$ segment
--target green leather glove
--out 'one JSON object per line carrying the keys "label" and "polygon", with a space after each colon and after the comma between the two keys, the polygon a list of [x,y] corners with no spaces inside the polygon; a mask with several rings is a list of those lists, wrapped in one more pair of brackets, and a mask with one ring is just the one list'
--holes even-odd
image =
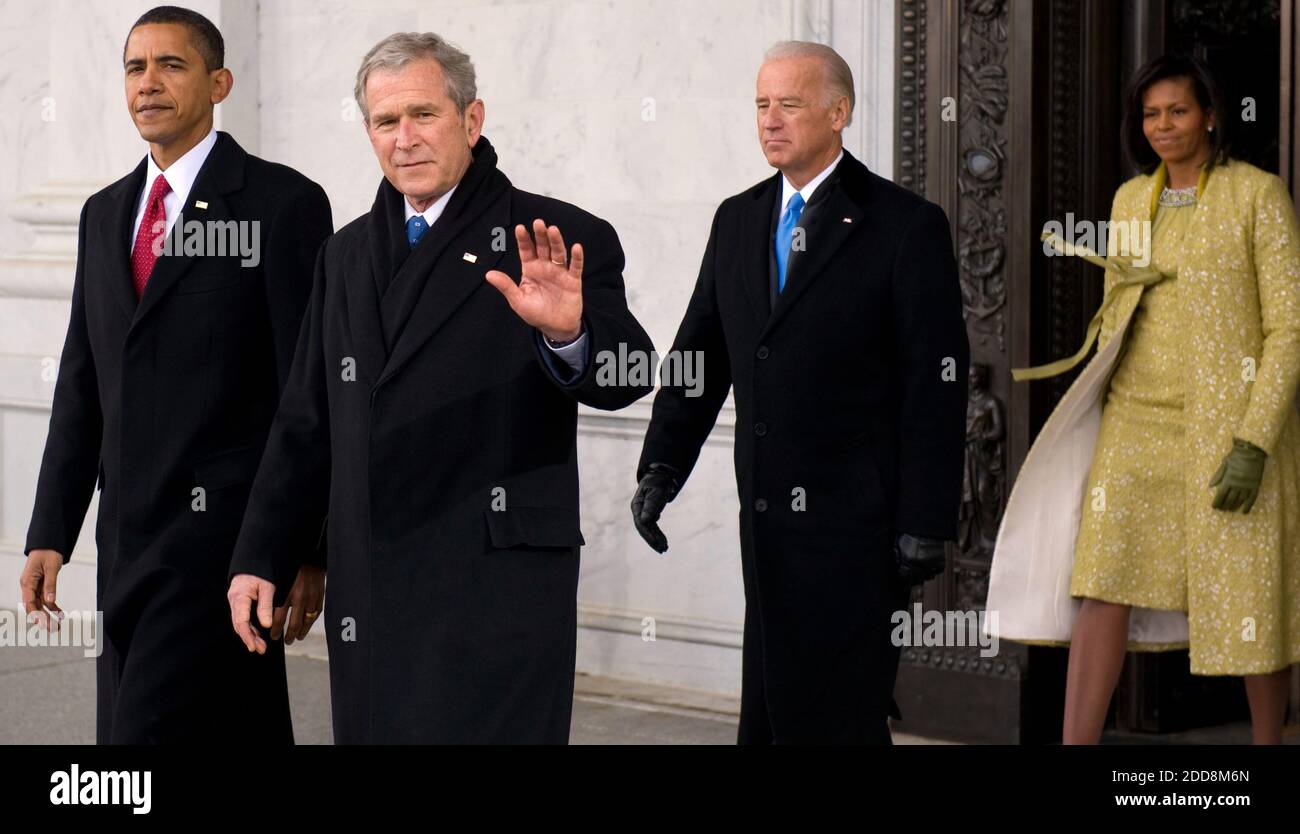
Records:
{"label": "green leather glove", "polygon": [[1257,499],[1267,454],[1249,442],[1234,438],[1232,449],[1225,458],[1208,486],[1217,488],[1211,505],[1216,509],[1233,513],[1239,509],[1245,514],[1249,512]]}

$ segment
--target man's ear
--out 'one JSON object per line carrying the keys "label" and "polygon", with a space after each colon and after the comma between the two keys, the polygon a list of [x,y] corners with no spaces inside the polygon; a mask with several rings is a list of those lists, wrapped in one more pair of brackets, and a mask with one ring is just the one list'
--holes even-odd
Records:
{"label": "man's ear", "polygon": [[222,68],[211,73],[211,82],[210,99],[212,104],[219,104],[227,98],[232,91],[234,82],[233,74],[226,68]]}
{"label": "man's ear", "polygon": [[836,101],[832,109],[832,127],[837,131],[841,130],[847,125],[849,114],[849,109],[848,98],[845,96],[841,96]]}
{"label": "man's ear", "polygon": [[485,117],[485,107],[483,101],[476,99],[467,106],[464,116],[464,122],[466,130],[468,146],[471,148],[475,146],[481,134],[483,124]]}

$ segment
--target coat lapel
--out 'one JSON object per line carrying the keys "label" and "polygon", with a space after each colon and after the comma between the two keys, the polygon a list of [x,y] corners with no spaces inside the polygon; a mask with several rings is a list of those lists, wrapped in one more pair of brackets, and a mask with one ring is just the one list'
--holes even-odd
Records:
{"label": "coat lapel", "polygon": [[[459,191],[448,206],[448,213],[457,209],[457,214],[439,219],[438,226],[444,218],[449,221],[444,232],[432,240],[423,240],[403,265],[394,281],[412,280],[424,282],[416,301],[404,320],[399,320],[395,344],[377,384],[381,384],[396,373],[446,322],[450,317],[473,292],[486,286],[485,275],[503,256],[505,252],[493,250],[493,228],[511,230],[509,184],[505,177],[498,174],[457,208]],[[475,259],[471,262],[463,258],[467,254]]]}
{"label": "coat lapel", "polygon": [[397,265],[390,275],[387,291],[380,296],[379,309],[387,353],[391,354],[414,310],[425,291],[440,257],[451,241],[482,208],[482,203],[475,202],[474,197],[483,180],[481,168],[463,177],[442,214],[426,232],[415,249],[410,250],[400,218],[404,216],[403,197],[394,191],[398,199],[389,216],[391,230],[401,229],[399,249],[394,249],[393,263]]}
{"label": "coat lapel", "polygon": [[766,329],[770,331],[818,278],[822,275],[835,253],[862,224],[865,214],[862,206],[865,202],[865,170],[847,151],[832,176],[838,180],[833,184],[824,204],[818,208],[806,229],[806,248],[802,251],[792,253],[787,265],[786,288],[778,296]]}
{"label": "coat lapel", "polygon": [[[223,196],[243,188],[246,153],[227,133],[219,133],[217,141],[204,163],[169,235],[172,254],[159,256],[136,310],[132,327],[136,327],[196,262],[196,257],[184,255],[182,241],[182,224],[195,220],[203,222],[224,222],[233,220],[228,204]],[[207,209],[197,207],[206,202]]]}
{"label": "coat lapel", "polygon": [[114,195],[113,221],[107,232],[108,240],[103,250],[106,254],[107,273],[111,292],[128,320],[134,319],[138,303],[135,295],[130,263],[133,221],[140,197],[147,168],[147,159],[142,159],[133,173],[120,183]]}
{"label": "coat lapel", "polygon": [[436,332],[471,293],[485,284],[484,276],[502,257],[505,251],[494,251],[494,229],[510,229],[510,182],[496,168],[496,153],[484,136],[474,146],[474,158],[443,213],[412,252],[408,248],[404,228],[403,196],[386,180],[382,181],[368,221],[369,241],[369,275],[348,281],[349,320],[367,368],[379,368],[374,381],[377,386],[392,377]]}
{"label": "coat lapel", "polygon": [[[367,241],[369,245],[343,254],[342,274],[347,305],[347,317],[359,373],[373,384],[382,372],[387,357],[380,320],[378,289],[375,276],[380,274],[379,270],[388,268],[388,249],[381,229],[381,238],[375,239],[376,225],[371,223]],[[382,189],[372,209],[372,213],[383,210]]]}
{"label": "coat lapel", "polygon": [[771,222],[774,206],[780,192],[781,177],[779,173],[765,182],[755,193],[745,216],[742,247],[744,255],[742,274],[746,294],[749,299],[756,320],[760,327],[769,319],[771,312],[769,297],[769,261],[772,257]]}
{"label": "coat lapel", "polygon": [[400,227],[396,227],[393,218],[400,217],[402,196],[385,180],[381,180],[367,223],[366,246],[342,256],[348,260],[342,265],[348,321],[359,370],[372,384],[377,381],[385,366],[389,353],[385,343],[380,308],[380,295],[392,282],[394,272],[406,257],[408,250],[405,236]]}

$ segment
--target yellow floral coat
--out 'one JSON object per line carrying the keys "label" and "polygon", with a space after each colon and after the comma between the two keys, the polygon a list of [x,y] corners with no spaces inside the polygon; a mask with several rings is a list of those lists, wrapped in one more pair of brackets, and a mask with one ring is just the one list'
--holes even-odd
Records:
{"label": "yellow floral coat", "polygon": [[[1133,608],[1129,648],[1159,649],[1188,646],[1193,674],[1264,674],[1300,660],[1300,421],[1295,400],[1300,371],[1300,234],[1291,197],[1278,177],[1240,161],[1230,161],[1209,170],[1184,240],[1178,281],[1183,308],[1185,440],[1185,545],[1188,583],[1188,614]],[[1101,323],[1097,352],[1045,424],[1021,469],[1003,517],[990,575],[988,631],[1006,639],[1032,643],[1067,643],[1078,602],[1067,595],[1075,542],[1108,379],[1122,355],[1123,342],[1145,286],[1120,286],[1121,274],[1108,268],[1105,281],[1109,301]],[[1268,452],[1259,496],[1250,514],[1214,511],[1209,483],[1237,437]],[[1149,221],[1165,175],[1162,167],[1152,176],[1137,176],[1119,187],[1112,208],[1112,221]]]}

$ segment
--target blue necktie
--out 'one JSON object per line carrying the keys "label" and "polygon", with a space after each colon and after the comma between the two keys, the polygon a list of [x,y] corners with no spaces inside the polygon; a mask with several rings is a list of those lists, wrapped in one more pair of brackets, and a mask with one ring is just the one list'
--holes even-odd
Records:
{"label": "blue necktie", "polygon": [[790,199],[776,229],[775,250],[778,268],[778,292],[783,291],[786,279],[787,266],[791,249],[793,233],[804,206],[804,200],[801,194],[796,192]]}
{"label": "blue necktie", "polygon": [[416,247],[421,237],[429,228],[422,215],[415,215],[406,221],[406,233],[409,245],[412,250]]}

